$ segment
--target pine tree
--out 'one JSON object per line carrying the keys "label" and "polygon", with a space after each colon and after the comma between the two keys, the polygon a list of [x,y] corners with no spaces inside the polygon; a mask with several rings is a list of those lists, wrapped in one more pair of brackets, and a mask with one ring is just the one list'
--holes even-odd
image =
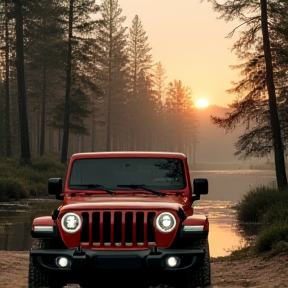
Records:
{"label": "pine tree", "polygon": [[[250,1],[245,2],[238,0],[232,2],[228,1],[220,4],[214,0],[207,0],[213,3],[213,10],[221,13],[220,17],[227,21],[238,19],[244,23],[238,27],[246,26],[247,30],[243,31],[238,41],[235,43],[234,48],[241,55],[243,51],[248,52],[256,48],[259,43],[259,37],[261,40],[262,54],[265,65],[265,86],[267,90],[266,94],[268,98],[270,127],[271,131],[275,163],[276,176],[277,180],[278,188],[281,189],[287,186],[287,178],[286,174],[284,150],[281,133],[281,126],[278,113],[277,102],[277,97],[275,87],[275,71],[273,71],[273,62],[275,62],[275,54],[272,53],[270,38],[281,26],[277,25],[277,21],[272,21],[280,18],[275,17],[275,14],[283,14],[279,11],[287,11],[287,1],[281,0],[277,1],[261,0],[260,2]],[[238,112],[230,114],[226,119],[213,118],[214,123],[230,130],[242,117],[238,117],[243,106],[239,105],[237,100],[233,105],[238,109]],[[254,101],[253,97],[249,97],[247,92],[245,104]],[[231,37],[237,28],[235,28],[230,35]],[[248,90],[252,87],[246,87]]]}
{"label": "pine tree", "polygon": [[119,133],[125,128],[121,119],[120,115],[124,115],[126,110],[127,95],[126,91],[127,75],[127,54],[126,50],[127,42],[127,28],[122,26],[126,17],[121,16],[122,10],[119,6],[117,0],[104,0],[100,7],[101,17],[98,42],[104,51],[102,62],[103,67],[102,82],[102,86],[105,94],[106,124],[106,150],[109,151],[112,149],[112,141],[118,139]]}
{"label": "pine tree", "polygon": [[156,103],[155,112],[157,116],[157,121],[153,124],[155,133],[157,135],[155,143],[155,149],[158,150],[165,150],[167,141],[163,140],[166,137],[165,132],[166,128],[165,119],[166,115],[165,110],[165,87],[167,86],[166,82],[167,76],[166,77],[166,72],[161,62],[158,62],[154,68],[154,79],[155,101]]}
{"label": "pine tree", "polygon": [[[61,158],[61,163],[66,163],[67,159],[69,140],[69,134],[70,130],[77,134],[87,134],[88,132],[84,124],[84,119],[90,115],[91,111],[89,108],[89,91],[97,89],[97,85],[96,85],[86,77],[86,73],[85,66],[93,63],[93,55],[89,55],[90,49],[86,49],[92,45],[90,37],[92,32],[95,27],[95,20],[91,19],[91,14],[96,13],[98,8],[94,0],[80,0],[82,1],[69,0],[68,11],[68,22],[67,20],[68,29],[66,73],[66,85],[64,102],[63,135]],[[84,89],[88,87],[88,91]]]}
{"label": "pine tree", "polygon": [[[152,143],[154,122],[153,119],[155,115],[150,112],[155,111],[153,100],[153,94],[154,92],[152,88],[154,83],[152,71],[153,63],[151,52],[152,48],[149,47],[148,40],[141,21],[137,14],[132,21],[132,25],[129,30],[128,47],[127,49],[129,58],[129,64],[128,68],[129,74],[129,81],[128,85],[130,94],[130,99],[129,104],[131,107],[131,121],[132,125],[131,130],[133,145],[132,144],[133,149],[147,149],[147,146],[151,147]],[[140,146],[144,144],[144,147]]]}
{"label": "pine tree", "polygon": [[132,26],[129,31],[128,49],[129,63],[129,72],[131,79],[131,88],[134,98],[137,98],[138,90],[138,84],[140,73],[144,74],[145,76],[149,74],[152,66],[153,66],[152,57],[150,53],[151,49],[147,42],[148,38],[144,29],[141,21],[137,14],[132,21]]}
{"label": "pine tree", "polygon": [[15,18],[16,26],[15,24],[16,34],[16,65],[17,75],[19,112],[20,133],[21,139],[21,163],[25,164],[30,163],[31,159],[30,147],[29,138],[29,130],[27,112],[26,87],[25,81],[24,62],[24,48],[23,25],[23,6],[22,0],[14,0],[15,6]]}
{"label": "pine tree", "polygon": [[[62,16],[64,12],[64,8],[59,3],[59,1],[51,0],[53,1],[38,0],[40,1],[32,1],[28,2],[28,8],[26,14],[26,23],[25,36],[28,40],[26,46],[26,75],[28,90],[29,107],[30,131],[31,139],[36,141],[31,141],[36,148],[40,156],[44,156],[45,146],[45,138],[48,120],[46,115],[50,115],[52,107],[51,103],[57,102],[57,98],[52,95],[59,95],[59,91],[55,91],[55,82],[63,82],[63,76],[65,63],[62,59],[64,58],[65,44],[63,40],[64,36],[64,30],[59,20]],[[61,83],[59,86],[63,86]]]}
{"label": "pine tree", "polygon": [[5,94],[5,99],[3,96],[3,106],[0,107],[5,107],[3,111],[1,111],[5,116],[5,130],[3,126],[3,131],[2,135],[6,135],[1,139],[5,140],[5,148],[4,147],[0,150],[5,151],[5,157],[12,157],[11,125],[10,104],[11,100],[10,89],[10,68],[11,48],[12,44],[11,37],[13,35],[15,22],[14,24],[12,15],[13,7],[12,2],[8,0],[4,0],[0,5],[1,13],[0,11],[1,18],[0,23],[1,27],[0,32],[1,49],[2,53],[0,55],[1,60],[0,62],[0,66],[1,75],[0,79],[5,79],[3,84],[0,89],[1,93]]}
{"label": "pine tree", "polygon": [[154,73],[155,83],[155,90],[157,102],[161,108],[161,106],[165,101],[165,85],[166,87],[165,82],[167,78],[166,73],[166,71],[162,65],[162,63],[160,62],[158,62],[155,67]]}
{"label": "pine tree", "polygon": [[[186,145],[187,138],[185,137],[186,133],[196,133],[190,128],[192,127],[188,128],[191,124],[191,108],[193,106],[192,95],[192,89],[188,86],[184,86],[180,80],[175,80],[169,83],[168,88],[167,96],[165,105],[167,116],[167,134],[168,140],[171,144],[169,149],[178,151],[183,152]],[[190,141],[191,136],[187,139]]]}

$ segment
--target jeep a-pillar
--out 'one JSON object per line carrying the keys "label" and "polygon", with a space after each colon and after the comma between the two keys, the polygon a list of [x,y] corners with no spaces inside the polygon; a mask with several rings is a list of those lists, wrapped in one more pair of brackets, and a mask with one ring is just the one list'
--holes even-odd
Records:
{"label": "jeep a-pillar", "polygon": [[200,194],[208,194],[208,181],[202,178],[191,181],[186,157],[183,153],[161,152],[97,152],[93,153],[79,153],[72,155],[67,170],[65,181],[59,178],[48,179],[48,192],[63,202],[50,216],[34,218],[31,234],[35,241],[30,251],[29,268],[29,287],[61,287],[74,282],[82,287],[155,287],[161,284],[171,287],[204,287],[210,284],[210,261],[208,240],[209,224],[206,215],[194,215],[193,201],[200,199]]}

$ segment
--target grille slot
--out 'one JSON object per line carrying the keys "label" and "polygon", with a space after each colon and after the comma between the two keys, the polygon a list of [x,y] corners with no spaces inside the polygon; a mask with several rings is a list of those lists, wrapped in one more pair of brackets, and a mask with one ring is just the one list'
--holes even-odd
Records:
{"label": "grille slot", "polygon": [[124,211],[126,212],[118,211],[99,211],[95,212],[82,212],[83,222],[83,227],[81,235],[81,242],[88,242],[92,246],[96,246],[101,247],[105,246],[114,247],[147,247],[149,243],[155,243],[155,231],[153,225],[153,223],[156,213],[151,211]]}
{"label": "grille slot", "polygon": [[85,213],[82,213],[83,224],[81,225],[83,225],[81,235],[81,241],[84,242],[89,242],[89,215],[86,211]]}
{"label": "grille slot", "polygon": [[131,212],[127,212],[125,215],[125,238],[123,239],[123,243],[132,243],[133,239],[133,213]]}
{"label": "grille slot", "polygon": [[[104,212],[103,219],[103,239],[104,243],[108,243],[111,242],[111,213],[109,212]],[[100,226],[101,228],[101,225]]]}

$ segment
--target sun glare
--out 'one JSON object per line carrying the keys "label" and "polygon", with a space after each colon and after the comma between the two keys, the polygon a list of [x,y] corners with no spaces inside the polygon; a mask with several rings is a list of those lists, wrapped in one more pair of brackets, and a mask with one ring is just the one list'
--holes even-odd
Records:
{"label": "sun glare", "polygon": [[205,99],[201,98],[202,99],[197,100],[196,105],[197,108],[204,108],[208,106],[209,106],[209,102]]}

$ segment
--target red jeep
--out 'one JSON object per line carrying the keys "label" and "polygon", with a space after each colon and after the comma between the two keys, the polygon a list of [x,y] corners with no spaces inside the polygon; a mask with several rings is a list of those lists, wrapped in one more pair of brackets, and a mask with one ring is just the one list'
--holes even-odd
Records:
{"label": "red jeep", "polygon": [[157,152],[100,152],[96,153],[79,153],[72,155],[68,166],[66,179],[63,184],[61,178],[51,178],[48,182],[48,192],[63,202],[51,215],[34,219],[31,234],[36,239],[30,252],[29,275],[29,287],[62,287],[70,283],[76,283],[83,287],[150,287],[162,284],[171,287],[204,287],[210,284],[210,263],[208,239],[209,223],[206,215],[193,215],[193,202],[200,199],[200,194],[208,194],[208,181],[204,179],[194,179],[192,188],[186,156],[181,153]]}

